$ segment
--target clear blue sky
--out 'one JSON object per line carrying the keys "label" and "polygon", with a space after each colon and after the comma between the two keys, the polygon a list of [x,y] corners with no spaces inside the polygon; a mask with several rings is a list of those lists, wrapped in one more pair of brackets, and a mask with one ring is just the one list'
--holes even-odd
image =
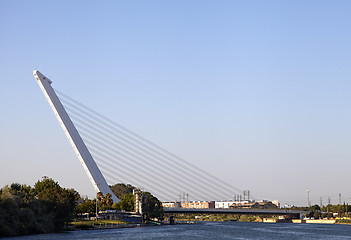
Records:
{"label": "clear blue sky", "polygon": [[1,103],[0,176],[0,187],[13,182],[32,184],[45,175],[53,178],[65,187],[73,187],[84,195],[94,196],[94,190],[31,73],[37,68],[51,79],[54,87],[167,149],[242,189],[250,189],[252,194],[260,198],[277,199],[283,203],[306,204],[306,189],[310,190],[312,203],[318,203],[321,195],[325,203],[329,195],[335,204],[341,192],[344,201],[350,202],[351,136],[351,30],[351,1],[233,1],[4,1],[0,2],[0,58],[1,78],[0,99]]}

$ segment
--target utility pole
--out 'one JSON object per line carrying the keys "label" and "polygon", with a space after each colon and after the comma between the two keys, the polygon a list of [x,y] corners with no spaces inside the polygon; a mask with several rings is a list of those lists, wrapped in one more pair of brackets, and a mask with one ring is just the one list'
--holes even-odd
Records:
{"label": "utility pole", "polygon": [[[100,193],[96,193],[96,222],[98,219],[98,194]],[[98,185],[98,183],[96,184]],[[96,187],[98,188],[98,186]]]}
{"label": "utility pole", "polygon": [[320,208],[323,206],[322,195],[320,198]]}
{"label": "utility pole", "polygon": [[310,190],[306,190],[307,194],[307,201],[308,207],[311,207],[309,194],[310,192]]}
{"label": "utility pole", "polygon": [[96,222],[98,219],[98,197],[96,194]]}
{"label": "utility pole", "polygon": [[328,196],[328,200],[327,211],[329,214],[329,210],[330,200],[330,196]]}
{"label": "utility pole", "polygon": [[250,198],[250,190],[244,190],[243,193],[243,199],[241,200],[249,200]]}

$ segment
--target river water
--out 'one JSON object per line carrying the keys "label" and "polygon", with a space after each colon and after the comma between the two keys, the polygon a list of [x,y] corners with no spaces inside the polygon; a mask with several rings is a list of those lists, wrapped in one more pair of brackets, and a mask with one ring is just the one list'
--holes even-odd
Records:
{"label": "river water", "polygon": [[3,239],[20,240],[28,239],[33,240],[57,240],[80,239],[87,240],[104,239],[108,240],[113,239],[175,239],[179,240],[186,239],[273,239],[277,239],[281,240],[286,239],[340,239],[351,239],[351,225],[314,224],[271,223],[256,223],[234,222],[202,222],[198,224],[193,224],[158,226],[128,228],[97,230],[87,230],[67,232],[63,233],[26,236]]}

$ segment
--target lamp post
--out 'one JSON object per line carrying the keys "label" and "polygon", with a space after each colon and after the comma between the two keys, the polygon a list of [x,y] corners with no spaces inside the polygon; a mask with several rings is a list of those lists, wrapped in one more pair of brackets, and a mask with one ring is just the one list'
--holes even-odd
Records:
{"label": "lamp post", "polygon": [[[96,222],[98,219],[98,193],[100,192],[97,192],[96,195]],[[96,188],[97,187],[96,189],[99,189],[98,186],[99,188],[99,184],[96,184]]]}
{"label": "lamp post", "polygon": [[98,210],[98,197],[96,194],[96,220],[97,222]]}

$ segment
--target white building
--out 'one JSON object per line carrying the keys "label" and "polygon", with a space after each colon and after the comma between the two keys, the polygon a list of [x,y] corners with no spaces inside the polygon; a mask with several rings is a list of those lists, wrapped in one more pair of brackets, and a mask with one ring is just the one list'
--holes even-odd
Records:
{"label": "white building", "polygon": [[215,204],[215,208],[225,209],[229,209],[231,205],[236,204],[242,204],[251,202],[248,200],[239,201],[227,200],[229,201],[216,201]]}
{"label": "white building", "polygon": [[280,204],[278,200],[272,200],[273,205],[274,204],[279,208],[280,208]]}
{"label": "white building", "polygon": [[162,202],[163,209],[164,208],[180,208],[182,207],[180,203],[181,202]]}

